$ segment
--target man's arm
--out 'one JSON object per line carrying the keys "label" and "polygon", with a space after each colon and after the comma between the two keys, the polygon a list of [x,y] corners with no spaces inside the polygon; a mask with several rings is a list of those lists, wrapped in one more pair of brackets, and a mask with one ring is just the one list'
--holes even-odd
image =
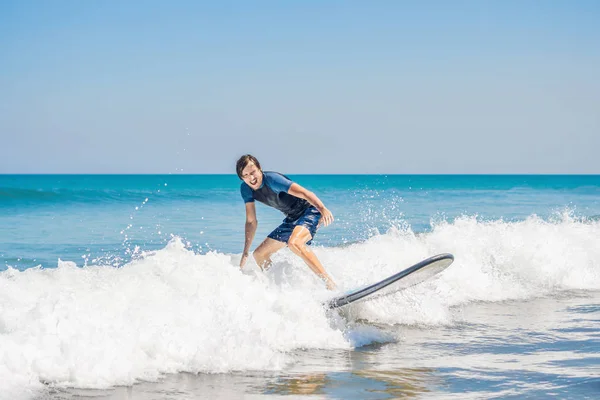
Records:
{"label": "man's arm", "polygon": [[334,218],[331,212],[327,209],[319,198],[312,192],[303,187],[296,183],[292,183],[288,191],[288,193],[292,195],[306,200],[312,205],[318,209],[322,216],[321,220],[319,222],[325,226],[327,226],[333,222]]}
{"label": "man's arm", "polygon": [[240,263],[240,268],[243,268],[247,260],[249,253],[255,234],[257,227],[257,222],[255,205],[254,201],[245,203],[246,212],[245,235],[245,242],[244,249]]}

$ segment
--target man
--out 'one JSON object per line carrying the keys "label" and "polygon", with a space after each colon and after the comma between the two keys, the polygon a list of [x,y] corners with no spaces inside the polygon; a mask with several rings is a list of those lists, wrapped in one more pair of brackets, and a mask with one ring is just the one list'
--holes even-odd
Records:
{"label": "man", "polygon": [[271,266],[272,262],[270,257],[287,244],[291,251],[302,258],[315,274],[319,276],[325,283],[328,289],[333,290],[336,286],[332,279],[327,273],[316,256],[308,247],[315,235],[319,225],[327,226],[334,221],[332,213],[327,209],[316,195],[283,175],[276,172],[263,172],[257,159],[250,154],[242,156],[237,162],[236,170],[239,177],[243,180],[240,190],[246,209],[245,240],[244,249],[240,263],[240,268],[244,268],[257,227],[255,200],[282,211],[286,216],[282,224],[272,232],[268,236],[255,250],[253,254],[257,264],[263,270]]}

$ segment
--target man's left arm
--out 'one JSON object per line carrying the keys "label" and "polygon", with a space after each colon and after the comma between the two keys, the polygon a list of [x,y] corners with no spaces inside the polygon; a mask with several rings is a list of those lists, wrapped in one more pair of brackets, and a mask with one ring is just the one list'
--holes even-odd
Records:
{"label": "man's left arm", "polygon": [[307,201],[312,205],[318,209],[322,216],[320,224],[327,226],[333,222],[334,218],[332,214],[325,206],[321,200],[312,192],[308,190],[300,185],[296,183],[292,183],[288,191],[289,194]]}

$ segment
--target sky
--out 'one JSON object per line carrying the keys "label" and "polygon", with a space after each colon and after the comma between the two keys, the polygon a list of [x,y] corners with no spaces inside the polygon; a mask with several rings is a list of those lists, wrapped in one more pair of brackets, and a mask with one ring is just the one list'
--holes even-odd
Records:
{"label": "sky", "polygon": [[0,173],[235,173],[235,160],[246,152],[257,156],[264,168],[292,174],[465,174],[500,173],[549,174],[600,174],[600,1],[509,1],[214,1],[6,0],[0,2]]}

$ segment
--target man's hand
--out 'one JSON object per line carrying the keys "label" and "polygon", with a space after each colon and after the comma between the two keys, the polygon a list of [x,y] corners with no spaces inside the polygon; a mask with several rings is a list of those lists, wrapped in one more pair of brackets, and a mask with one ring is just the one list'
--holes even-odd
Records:
{"label": "man's hand", "polygon": [[248,253],[243,253],[240,262],[240,268],[243,268],[246,262],[249,255]]}
{"label": "man's hand", "polygon": [[334,218],[331,212],[326,208],[324,208],[321,212],[322,215],[320,221],[319,220],[319,225],[327,226],[331,224],[334,220]]}

